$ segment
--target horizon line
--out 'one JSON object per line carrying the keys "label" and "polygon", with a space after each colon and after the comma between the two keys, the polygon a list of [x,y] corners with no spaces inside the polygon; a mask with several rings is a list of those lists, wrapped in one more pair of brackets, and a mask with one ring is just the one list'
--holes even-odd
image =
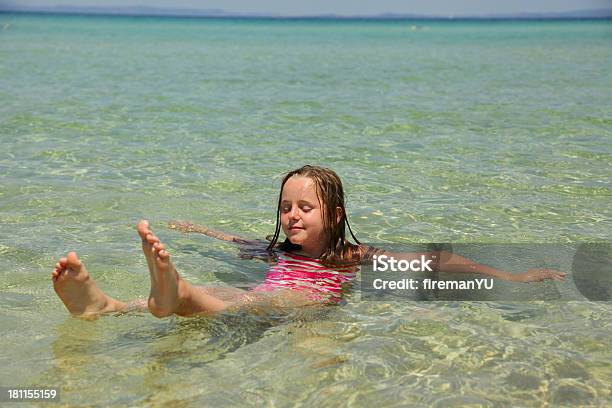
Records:
{"label": "horizon line", "polygon": [[495,14],[491,13],[476,15],[428,15],[405,13],[386,12],[375,14],[350,15],[330,13],[295,15],[286,15],[267,13],[225,11],[221,9],[183,9],[140,6],[107,7],[101,6],[61,6],[39,7],[18,6],[9,4],[0,7],[0,14],[42,14],[96,16],[158,17],[181,18],[247,19],[300,20],[445,20],[557,20],[612,19],[612,8],[586,9],[558,12],[524,12]]}
{"label": "horizon line", "polygon": [[543,15],[533,16],[452,16],[447,17],[437,16],[403,15],[392,16],[378,15],[365,16],[359,15],[354,16],[332,15],[263,15],[225,15],[203,14],[181,14],[127,13],[68,11],[46,11],[42,10],[32,11],[0,10],[0,15],[7,14],[61,16],[102,17],[157,18],[196,19],[239,20],[307,20],[350,21],[554,21],[587,20],[612,20],[612,15],[596,16],[547,16]]}

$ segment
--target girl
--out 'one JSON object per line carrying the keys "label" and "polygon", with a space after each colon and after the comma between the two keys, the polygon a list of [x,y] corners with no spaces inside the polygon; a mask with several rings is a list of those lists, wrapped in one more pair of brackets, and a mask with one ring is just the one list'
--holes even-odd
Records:
{"label": "girl", "polygon": [[[248,308],[255,311],[338,302],[346,285],[354,278],[358,264],[370,261],[374,255],[380,255],[386,251],[361,244],[353,234],[347,217],[342,183],[336,173],[327,168],[307,165],[286,174],[282,181],[277,210],[276,230],[264,252],[260,241],[252,241],[186,223],[172,223],[169,227],[186,232],[199,232],[219,239],[239,243],[252,256],[263,256],[275,262],[267,274],[264,283],[249,291],[232,288],[199,287],[191,285],[178,274],[165,247],[150,229],[147,221],[141,221],[137,228],[150,273],[151,287],[148,300],[125,303],[109,297],[100,290],[74,252],[59,260],[52,274],[54,289],[71,314],[84,316],[110,312],[148,309],[154,316],[213,314],[224,311]],[[424,253],[386,254],[396,259],[415,260],[423,256],[437,261],[432,268],[437,271],[478,273],[497,278],[520,282],[540,281],[546,279],[563,280],[565,273],[547,269],[533,269],[517,275],[497,270],[444,251]],[[351,243],[346,237],[347,228],[356,243]],[[278,243],[281,228],[286,238],[282,243]]]}

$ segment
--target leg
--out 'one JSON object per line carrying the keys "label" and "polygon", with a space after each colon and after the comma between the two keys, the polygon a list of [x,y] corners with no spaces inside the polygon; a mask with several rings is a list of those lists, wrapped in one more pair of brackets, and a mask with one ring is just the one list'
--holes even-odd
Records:
{"label": "leg", "polygon": [[148,305],[150,312],[157,317],[165,317],[174,314],[185,316],[197,314],[213,314],[226,310],[231,304],[211,295],[206,291],[192,285],[181,278],[170,260],[170,256],[165,247],[152,232],[147,221],[143,220],[138,223],[138,232],[142,241],[142,248],[149,268],[151,284]]}
{"label": "leg", "polygon": [[93,279],[87,271],[84,265],[78,258],[76,252],[70,252],[66,257],[60,259],[51,275],[54,289],[70,313],[74,315],[85,316],[90,316],[104,313],[124,311],[128,305],[124,303],[109,297],[100,290]]}
{"label": "leg", "polygon": [[239,300],[249,292],[245,290],[229,286],[214,286],[208,285],[206,286],[198,286],[194,288],[197,290],[202,291],[206,294],[227,302],[234,302]]}

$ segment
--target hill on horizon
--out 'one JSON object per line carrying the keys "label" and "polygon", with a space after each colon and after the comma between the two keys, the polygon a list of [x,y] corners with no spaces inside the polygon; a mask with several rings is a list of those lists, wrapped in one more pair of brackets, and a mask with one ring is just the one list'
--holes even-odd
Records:
{"label": "hill on horizon", "polygon": [[198,17],[237,18],[281,18],[297,19],[301,18],[334,19],[573,19],[595,18],[606,19],[612,18],[612,9],[591,9],[544,13],[512,13],[461,15],[451,15],[433,14],[429,15],[404,13],[352,14],[335,14],[331,13],[298,15],[287,15],[270,13],[230,12],[220,9],[204,9],[166,8],[146,6],[131,6],[119,7],[97,6],[25,6],[10,2],[2,2],[0,6],[0,12],[68,14],[117,15],[140,16]]}

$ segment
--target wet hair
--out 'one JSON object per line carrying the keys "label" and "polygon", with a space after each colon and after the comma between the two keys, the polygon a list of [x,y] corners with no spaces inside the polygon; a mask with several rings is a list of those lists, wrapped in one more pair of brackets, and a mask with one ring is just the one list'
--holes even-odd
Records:
{"label": "wet hair", "polygon": [[[321,262],[326,265],[352,263],[359,262],[360,254],[359,240],[354,235],[348,221],[342,183],[338,175],[333,171],[327,168],[311,165],[305,165],[286,174],[282,179],[277,208],[275,234],[268,237],[269,243],[267,250],[271,253],[277,244],[281,228],[280,216],[281,212],[282,191],[287,180],[294,176],[300,176],[310,178],[314,182],[319,204],[322,204],[324,229],[329,235],[329,241],[320,258]],[[302,246],[291,243],[288,238],[277,247],[282,250],[288,252],[299,250]],[[346,229],[347,227],[356,244],[350,243],[346,238]],[[341,220],[337,222],[336,207],[341,209]]]}

